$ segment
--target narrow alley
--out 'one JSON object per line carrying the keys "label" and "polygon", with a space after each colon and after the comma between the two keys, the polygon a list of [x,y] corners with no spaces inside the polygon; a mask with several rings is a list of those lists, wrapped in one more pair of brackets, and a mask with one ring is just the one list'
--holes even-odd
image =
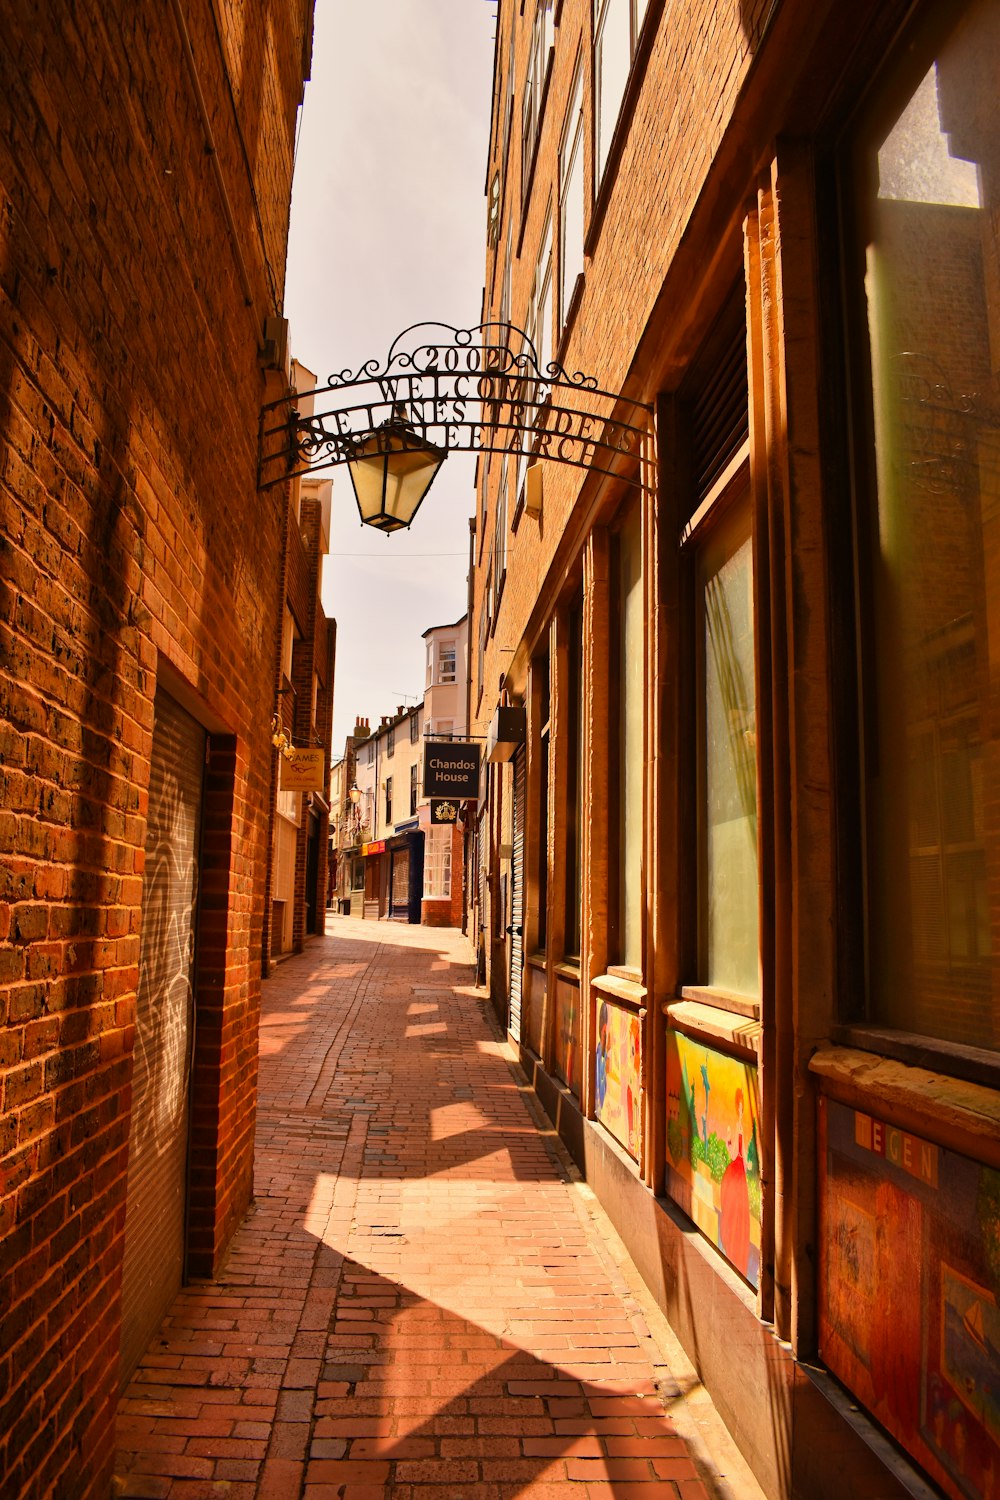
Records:
{"label": "narrow alley", "polygon": [[222,1278],[185,1287],[124,1394],[119,1411],[115,1494],[122,1497],[232,1497],[431,1500],[435,1497],[615,1497],[661,1495],[686,1500],[759,1500],[761,1493],[640,1283],[608,1222],[529,1096],[473,978],[464,939],[455,931],[361,922],[338,916],[329,934],[286,963],[263,988],[255,1204],[235,1239]]}

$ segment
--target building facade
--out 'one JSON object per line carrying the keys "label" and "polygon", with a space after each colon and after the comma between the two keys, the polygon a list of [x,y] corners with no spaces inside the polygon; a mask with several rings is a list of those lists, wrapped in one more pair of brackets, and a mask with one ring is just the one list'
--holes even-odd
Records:
{"label": "building facade", "polygon": [[[459,739],[467,733],[468,661],[468,614],[452,624],[428,628],[423,635],[426,646],[426,663],[424,705],[424,738]],[[432,822],[430,800],[422,796],[419,814],[425,837],[422,921],[430,926],[461,926],[464,918],[464,822],[457,817],[453,823],[436,824]]]}
{"label": "building facade", "polygon": [[468,618],[464,615],[459,621],[425,630],[426,667],[423,703],[409,708],[401,705],[372,732],[368,719],[358,718],[334,772],[334,837],[331,850],[337,866],[336,901],[341,913],[371,918],[392,918],[434,926],[461,926],[464,914],[463,891],[464,840],[460,806],[456,805],[452,822],[435,824],[423,784],[424,749],[427,738],[456,739],[465,736],[468,681]]}
{"label": "building facade", "polygon": [[150,8],[109,0],[50,8],[41,27],[37,8],[10,0],[0,28],[0,589],[0,1243],[0,1490],[6,1495],[106,1496],[110,1489],[116,1397],[184,1276],[213,1274],[250,1200],[276,656],[281,622],[280,564],[288,509],[284,488],[258,491],[258,410],[284,386],[268,339],[280,319],[296,117],[309,64],[311,0],[279,0],[266,11],[181,0]]}
{"label": "building facade", "polygon": [[422,747],[423,705],[407,708],[401,705],[394,714],[383,716],[380,725],[356,752],[356,783],[360,793],[358,807],[365,826],[370,826],[371,836],[360,845],[364,876],[363,916],[370,919],[387,919],[416,923],[421,922],[424,872],[424,835],[419,816]]}
{"label": "building facade", "polygon": [[[330,816],[330,761],[337,624],[326,617],[321,600],[323,559],[329,551],[332,480],[295,479],[290,484],[287,528],[284,544],[284,605],[278,659],[273,741],[277,751],[272,789],[271,836],[264,944],[265,956],[272,960],[301,950],[307,936],[323,934],[327,901]],[[298,362],[291,361],[290,384],[297,391],[311,390],[315,377]]]}
{"label": "building facade", "polygon": [[644,445],[605,473],[555,462],[551,443],[526,461],[495,452],[478,466],[469,731],[485,737],[500,708],[524,709],[526,737],[489,766],[478,814],[468,916],[485,980],[540,1098],[607,1209],[768,1494],[814,1499],[912,1494],[925,1477],[951,1497],[993,1493],[1000,1462],[996,1375],[1000,1346],[1000,835],[992,628],[1000,603],[992,546],[1000,467],[1000,195],[995,98],[1000,12],[985,0],[963,3],[666,5],[660,0],[501,0],[494,76],[484,320],[514,324],[529,337],[543,387],[551,359],[647,412]]}

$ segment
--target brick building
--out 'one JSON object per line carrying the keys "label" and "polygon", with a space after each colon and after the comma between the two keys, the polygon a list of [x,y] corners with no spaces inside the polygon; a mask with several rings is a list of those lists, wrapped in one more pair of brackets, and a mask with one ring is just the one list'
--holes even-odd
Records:
{"label": "brick building", "polygon": [[[283,552],[284,603],[277,663],[275,739],[281,751],[272,785],[271,828],[263,952],[271,959],[302,950],[306,936],[323,934],[327,901],[330,812],[330,766],[336,638],[336,622],[327,618],[321,602],[323,559],[329,552],[332,481],[296,477],[288,483],[289,503]],[[290,387],[301,394],[312,389],[316,378],[297,361],[290,362]],[[322,766],[315,765],[315,751],[322,751]],[[311,784],[308,790],[299,785],[306,778]]]}
{"label": "brick building", "polygon": [[541,442],[532,464],[485,454],[478,470],[470,732],[486,736],[501,706],[525,709],[526,739],[492,762],[479,812],[469,916],[490,990],[541,1099],[605,1205],[768,1494],[816,1499],[917,1493],[926,1475],[949,1496],[993,1493],[1000,1464],[996,1372],[1000,1358],[1000,780],[994,651],[1000,583],[994,569],[1000,474],[1000,144],[995,102],[1000,20],[989,2],[663,4],[661,0],[501,0],[494,76],[484,316],[527,332],[543,390],[551,358],[648,412],[645,447],[607,473],[557,464]]}
{"label": "brick building", "polygon": [[0,1492],[100,1496],[109,1488],[116,1393],[184,1274],[211,1274],[250,1201],[269,798],[276,755],[271,743],[287,498],[284,488],[257,491],[257,413],[285,377],[265,372],[282,297],[295,122],[309,59],[312,0],[280,0],[265,9],[173,0],[153,8],[109,0],[46,9],[7,0],[0,29],[0,588],[0,945]]}

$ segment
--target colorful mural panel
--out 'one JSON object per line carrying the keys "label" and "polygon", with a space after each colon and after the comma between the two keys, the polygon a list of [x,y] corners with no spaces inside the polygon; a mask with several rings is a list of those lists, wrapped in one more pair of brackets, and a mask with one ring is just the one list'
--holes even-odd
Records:
{"label": "colorful mural panel", "polygon": [[756,1064],[721,1053],[676,1031],[667,1030],[667,1191],[698,1227],[754,1287],[760,1285],[761,1187],[758,1135],[759,1102]]}
{"label": "colorful mural panel", "polygon": [[821,1295],[820,1318],[821,1355],[825,1363],[955,1500],[999,1500],[1000,1480],[1000,1173],[835,1101],[820,1100]]}
{"label": "colorful mural panel", "polygon": [[635,1011],[602,998],[598,1008],[597,1046],[595,1060],[595,1084],[596,1116],[604,1126],[638,1161],[641,1145],[641,1022]]}
{"label": "colorful mural panel", "polygon": [[578,985],[560,978],[556,982],[555,1033],[554,1069],[557,1075],[573,1094],[579,1097],[581,1080],[580,1055],[580,990]]}

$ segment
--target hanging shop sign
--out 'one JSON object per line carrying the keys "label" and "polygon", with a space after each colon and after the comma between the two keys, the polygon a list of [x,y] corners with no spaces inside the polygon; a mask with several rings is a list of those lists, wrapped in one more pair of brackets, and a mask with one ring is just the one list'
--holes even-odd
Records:
{"label": "hanging shop sign", "polygon": [[525,743],[526,731],[526,715],[524,707],[504,706],[497,707],[489,727],[487,741],[487,760],[492,763],[506,762],[512,759],[516,750]]}
{"label": "hanging shop sign", "polygon": [[433,798],[445,798],[456,800],[477,798],[479,791],[481,749],[478,744],[455,741],[436,742],[427,741],[424,748],[423,783],[424,795]]}
{"label": "hanging shop sign", "polygon": [[431,824],[437,826],[454,825],[458,822],[461,812],[461,804],[457,799],[445,798],[433,798],[430,805],[430,818]]}
{"label": "hanging shop sign", "polygon": [[316,792],[324,790],[325,781],[324,768],[324,752],[322,748],[293,748],[285,752],[281,759],[280,786],[282,791]]}

